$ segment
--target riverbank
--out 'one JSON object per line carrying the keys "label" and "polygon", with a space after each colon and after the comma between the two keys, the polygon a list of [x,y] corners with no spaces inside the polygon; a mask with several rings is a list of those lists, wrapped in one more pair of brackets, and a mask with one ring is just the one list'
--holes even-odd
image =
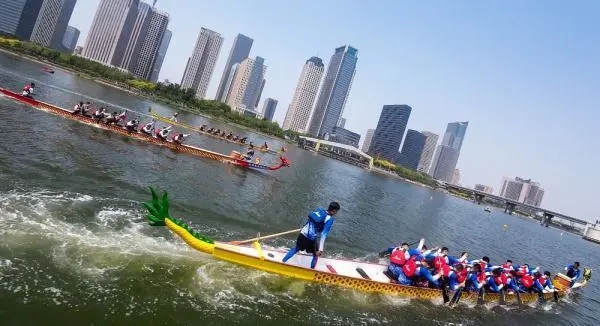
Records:
{"label": "riverbank", "polygon": [[254,132],[270,139],[285,140],[285,135],[291,132],[284,132],[278,123],[261,119],[245,116],[233,111],[227,104],[211,100],[196,99],[194,91],[187,89],[182,89],[176,84],[153,83],[139,79],[129,73],[117,68],[103,65],[99,63],[82,57],[60,52],[32,43],[12,38],[0,37],[0,50],[5,53],[18,56],[44,65],[48,65],[73,74],[134,95],[154,101],[160,102],[174,109],[188,112]]}
{"label": "riverbank", "polygon": [[411,180],[401,176],[394,172],[386,170],[373,166],[371,169],[371,171],[376,173],[385,175],[393,177],[412,184],[433,190],[434,188],[429,185],[428,185]]}

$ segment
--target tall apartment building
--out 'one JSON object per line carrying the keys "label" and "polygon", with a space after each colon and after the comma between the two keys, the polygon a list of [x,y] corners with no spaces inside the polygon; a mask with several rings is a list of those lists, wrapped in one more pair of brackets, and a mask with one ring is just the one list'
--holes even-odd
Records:
{"label": "tall apartment building", "polygon": [[403,137],[412,109],[409,105],[384,105],[381,112],[378,123],[373,136],[372,139],[369,153],[375,157],[380,157],[395,163],[399,155],[399,150]]}
{"label": "tall apartment building", "polygon": [[266,70],[267,68],[264,64],[264,59],[258,56],[255,58],[247,58],[238,65],[234,73],[226,103],[234,109],[239,108],[255,111],[257,102],[264,87]]}
{"label": "tall apartment building", "polygon": [[[15,35],[17,30],[22,13],[27,1],[28,0],[2,0],[0,3],[0,32]],[[36,17],[37,20],[37,14]]]}
{"label": "tall apartment building", "polygon": [[217,91],[215,98],[215,100],[222,102],[226,102],[229,94],[231,84],[233,80],[233,76],[232,75],[239,64],[244,60],[248,58],[253,43],[253,39],[242,34],[238,34],[235,39],[229,54]]}
{"label": "tall apartment building", "polygon": [[139,0],[101,0],[95,14],[82,52],[82,56],[87,58],[107,65],[120,66],[133,29],[134,24],[138,13]]}
{"label": "tall apartment building", "polygon": [[144,2],[140,2],[137,8],[136,16],[130,32],[120,65],[121,68],[131,71],[137,66],[138,55],[145,38],[148,32],[148,28],[150,23],[149,15],[151,11],[152,7],[148,4]]}
{"label": "tall apartment building", "polygon": [[468,125],[468,121],[466,122],[456,122],[448,123],[441,145],[439,145],[434,157],[433,163],[430,169],[430,175],[435,179],[447,182],[452,182],[454,171],[456,167]]}
{"label": "tall apartment building", "polygon": [[158,81],[159,74],[162,68],[162,65],[168,49],[172,35],[172,32],[168,29],[167,29],[163,38],[160,45],[155,63],[153,69],[150,80],[155,83]]}
{"label": "tall apartment building", "polygon": [[420,159],[423,152],[426,140],[426,136],[420,132],[415,130],[409,129],[406,134],[406,135],[399,158],[398,163],[407,168],[413,170],[417,170]]}
{"label": "tall apartment building", "polygon": [[196,41],[192,55],[188,60],[181,82],[181,87],[185,89],[192,89],[196,92],[196,97],[202,99],[206,97],[206,93],[220,52],[223,41],[223,37],[218,33],[209,29],[202,28]]}
{"label": "tall apartment building", "polygon": [[[62,41],[64,36],[74,8],[77,0],[45,0],[42,5],[31,35],[30,40],[35,43],[58,50],[63,50]],[[24,11],[28,11],[26,7]]]}
{"label": "tall apartment building", "polygon": [[358,50],[351,46],[341,46],[336,49],[330,60],[328,68],[312,116],[309,128],[309,133],[314,137],[323,138],[328,134],[332,133],[334,127],[338,126],[346,104],[354,77],[358,58]]}
{"label": "tall apartment building", "polygon": [[263,109],[263,114],[264,118],[270,121],[272,121],[275,113],[278,102],[276,99],[270,98],[266,98],[264,102]]}
{"label": "tall apartment building", "polygon": [[62,47],[69,52],[73,52],[77,44],[80,34],[80,30],[72,26],[67,26],[62,42]]}
{"label": "tall apartment building", "polygon": [[136,65],[129,71],[136,76],[143,79],[149,80],[158,54],[159,48],[168,26],[169,21],[169,17],[168,13],[152,8],[148,16],[149,23],[147,32],[141,44],[139,52],[137,55]]}
{"label": "tall apartment building", "polygon": [[438,139],[438,135],[434,133],[427,131],[420,132],[425,136],[425,144],[417,167],[417,171],[424,173],[428,173],[430,168],[433,157],[437,143]]}
{"label": "tall apartment building", "polygon": [[530,179],[525,179],[517,177],[510,179],[506,177],[503,177],[499,196],[522,203],[538,207],[540,206],[543,199],[544,191],[538,182],[535,182]]}
{"label": "tall apartment building", "polygon": [[493,188],[489,186],[481,184],[475,184],[474,189],[475,190],[483,192],[489,194],[493,194]]}
{"label": "tall apartment building", "polygon": [[[38,18],[44,0],[26,0],[25,4],[23,8],[27,8],[27,10],[23,10],[20,17],[15,35],[24,40],[30,40],[33,30]],[[1,17],[2,13],[2,9],[0,9],[0,26],[2,19]],[[7,0],[2,2],[9,3],[15,1]],[[0,8],[3,6],[0,4]]]}
{"label": "tall apartment building", "polygon": [[374,134],[375,130],[376,129],[368,129],[365,135],[361,150],[366,153],[369,152],[370,147],[372,142],[372,138]]}
{"label": "tall apartment building", "polygon": [[315,101],[324,70],[324,65],[322,59],[314,56],[306,61],[302,69],[295,91],[284,120],[283,129],[295,131],[301,133],[306,133],[308,128],[308,124],[313,106]]}

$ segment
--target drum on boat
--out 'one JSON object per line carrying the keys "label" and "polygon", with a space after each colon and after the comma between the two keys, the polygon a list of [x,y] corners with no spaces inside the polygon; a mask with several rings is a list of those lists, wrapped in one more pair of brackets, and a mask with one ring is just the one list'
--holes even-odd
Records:
{"label": "drum on boat", "polygon": [[561,273],[557,273],[553,281],[554,285],[560,288],[561,289],[570,288],[571,282],[571,278]]}

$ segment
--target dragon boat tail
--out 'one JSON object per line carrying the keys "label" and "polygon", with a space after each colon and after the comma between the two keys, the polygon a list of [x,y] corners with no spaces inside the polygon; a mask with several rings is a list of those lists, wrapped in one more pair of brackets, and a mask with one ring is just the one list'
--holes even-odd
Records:
{"label": "dragon boat tail", "polygon": [[[258,240],[254,240],[251,245],[238,245],[231,243],[216,241],[195,231],[184,222],[169,215],[169,199],[166,191],[159,197],[153,188],[149,188],[152,195],[152,202],[142,203],[148,211],[147,218],[151,226],[165,226],[180,237],[189,246],[201,252],[211,255],[217,259],[226,261],[239,265],[302,280],[349,288],[366,292],[386,294],[416,299],[437,300],[443,297],[443,291],[439,289],[401,285],[393,282],[387,274],[387,265],[320,257],[314,270],[309,267],[313,256],[297,254],[284,264],[282,260],[286,252],[263,248]],[[536,293],[523,293],[518,296],[513,294],[506,294],[502,296],[505,303],[531,303],[540,300],[555,300],[566,295],[573,289],[584,287],[591,277],[591,269],[585,269],[583,281],[578,283],[572,288],[565,284],[568,278],[560,273],[553,279],[557,292],[544,292],[542,298]],[[470,292],[464,292],[461,297],[463,301],[478,302],[499,302],[501,295],[497,293],[486,293],[482,295]]]}
{"label": "dragon boat tail", "polygon": [[28,97],[21,95],[6,89],[0,88],[0,94],[28,105],[40,110],[91,126],[105,130],[110,131],[141,141],[169,148],[174,151],[188,154],[199,157],[207,158],[224,162],[241,167],[258,170],[268,170],[273,171],[281,168],[290,166],[291,164],[288,158],[282,155],[279,158],[278,164],[269,166],[262,164],[257,160],[252,162],[242,159],[238,153],[233,152],[230,156],[193,146],[159,139],[155,137],[139,132],[131,132],[122,126],[111,124],[106,124],[84,115],[75,115],[72,111]]}

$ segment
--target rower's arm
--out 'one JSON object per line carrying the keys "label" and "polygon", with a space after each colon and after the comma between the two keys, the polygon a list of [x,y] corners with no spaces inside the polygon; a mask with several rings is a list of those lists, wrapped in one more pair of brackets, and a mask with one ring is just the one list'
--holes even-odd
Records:
{"label": "rower's arm", "polygon": [[327,236],[333,224],[334,220],[333,218],[329,218],[329,220],[327,220],[324,226],[324,228],[321,234],[319,242],[319,251],[323,251],[324,249],[324,244]]}

